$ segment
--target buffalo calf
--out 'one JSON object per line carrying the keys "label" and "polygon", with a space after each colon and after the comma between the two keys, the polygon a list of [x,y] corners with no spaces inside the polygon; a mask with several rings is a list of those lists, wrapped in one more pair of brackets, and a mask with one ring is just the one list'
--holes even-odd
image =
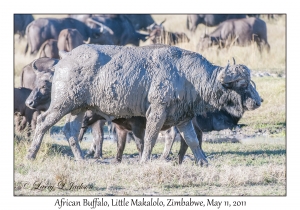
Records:
{"label": "buffalo calf", "polygon": [[30,130],[35,130],[37,120],[37,116],[40,114],[39,111],[28,108],[25,104],[26,98],[30,95],[31,91],[30,89],[26,88],[14,88],[14,107],[15,123],[16,129],[18,132],[23,131],[28,124],[29,128],[29,129],[27,133],[26,133],[28,137],[29,137],[31,133]]}

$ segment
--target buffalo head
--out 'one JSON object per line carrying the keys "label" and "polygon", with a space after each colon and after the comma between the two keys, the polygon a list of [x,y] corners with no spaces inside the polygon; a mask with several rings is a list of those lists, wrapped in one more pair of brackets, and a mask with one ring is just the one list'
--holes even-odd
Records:
{"label": "buffalo head", "polygon": [[35,65],[36,59],[32,64],[32,70],[33,68],[35,75],[36,73],[36,79],[34,84],[34,88],[31,93],[26,100],[25,103],[27,107],[41,111],[46,111],[48,108],[50,104],[51,98],[51,93],[52,79],[54,72],[52,69],[48,72],[40,72]]}
{"label": "buffalo head", "polygon": [[[99,22],[91,18],[88,18],[86,21],[87,25],[91,28],[91,33],[89,43],[99,44],[106,45],[113,45],[114,43],[114,33],[110,28]],[[87,41],[86,44],[88,44]]]}
{"label": "buffalo head", "polygon": [[164,26],[162,25],[166,20],[167,19],[163,20],[160,24],[154,23],[150,25],[147,27],[146,28],[149,33],[150,33],[154,30],[157,29],[164,30]]}
{"label": "buffalo head", "polygon": [[245,65],[239,64],[236,65],[234,60],[234,65],[229,65],[229,61],[226,67],[221,69],[217,77],[217,79],[221,86],[224,92],[220,98],[220,102],[225,110],[231,114],[236,117],[241,117],[245,111],[252,110],[259,108],[261,105],[262,100],[257,91],[255,84],[251,79],[250,75],[250,71]]}

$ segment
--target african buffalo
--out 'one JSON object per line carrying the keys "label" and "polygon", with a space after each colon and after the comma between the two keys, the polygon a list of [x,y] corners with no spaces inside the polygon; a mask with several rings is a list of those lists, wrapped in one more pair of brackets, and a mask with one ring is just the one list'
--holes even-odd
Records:
{"label": "african buffalo", "polygon": [[27,44],[25,50],[25,54],[27,53],[29,45],[31,49],[31,54],[37,53],[41,46],[46,40],[51,39],[58,39],[59,33],[64,29],[69,28],[73,28],[78,30],[83,37],[84,40],[88,40],[90,37],[90,43],[101,44],[106,44],[103,41],[104,29],[101,27],[95,28],[93,29],[89,27],[84,23],[80,21],[73,18],[63,18],[59,19],[55,18],[40,18],[30,23],[26,29],[27,40]]}
{"label": "african buffalo", "polygon": [[186,34],[184,33],[173,32],[169,32],[165,30],[162,30],[158,28],[153,30],[152,30],[149,37],[151,45],[152,44],[161,44],[174,45],[180,43],[189,42],[190,40]]}
{"label": "african buffalo", "polygon": [[79,20],[85,23],[88,23],[88,19],[90,18],[100,16],[98,17],[112,18],[116,18],[122,16],[128,18],[132,24],[136,31],[137,30],[146,30],[148,26],[155,23],[155,22],[151,16],[150,14],[118,14],[120,15],[112,14],[70,14],[69,17]]}
{"label": "african buffalo", "polygon": [[36,76],[35,70],[37,70],[41,73],[46,73],[51,72],[52,67],[58,62],[58,59],[49,58],[43,57],[44,58],[39,58],[33,61],[29,64],[28,64],[24,67],[23,67],[21,75],[21,87],[29,88],[29,89],[33,90],[35,87]]}
{"label": "african buffalo", "polygon": [[32,61],[32,68],[36,76],[35,82],[34,83],[34,87],[31,93],[26,100],[25,103],[29,108],[36,110],[45,111],[48,109],[51,99],[51,94],[52,80],[54,72],[53,68],[46,72],[41,72],[35,65],[36,61]]}
{"label": "african buffalo", "polygon": [[122,14],[122,16],[126,16],[131,22],[135,29],[136,30],[146,30],[149,25],[156,23],[150,14]]}
{"label": "african buffalo", "polygon": [[227,48],[233,44],[241,46],[245,46],[250,45],[252,41],[256,42],[257,46],[261,52],[264,47],[269,51],[270,47],[267,40],[267,30],[266,23],[262,20],[258,18],[250,17],[252,18],[236,19],[226,20],[219,25],[213,32],[208,35],[205,35],[203,39],[202,37],[199,42],[198,47],[201,50],[205,49],[214,45],[218,45],[220,49],[222,46]]}
{"label": "african buffalo", "polygon": [[[118,141],[117,150],[116,161],[121,163],[123,153],[125,146],[128,133],[132,131],[132,133],[136,143],[140,158],[142,157],[143,148],[144,142],[144,137],[146,125],[146,117],[133,117],[131,118],[121,118],[112,120],[113,124],[115,125],[117,137],[117,143]],[[101,158],[102,156],[103,137],[103,129],[99,123],[104,119],[101,115],[94,113],[90,110],[87,110],[83,118],[78,140],[82,141],[83,136],[88,126],[92,126],[93,134],[96,133],[102,134],[97,136],[99,138],[94,138],[91,146],[87,153],[87,156],[94,154],[94,158]],[[194,125],[195,130],[197,134],[197,137],[199,141],[200,149],[202,144],[202,134],[201,130],[197,130]],[[175,138],[171,139],[174,136],[170,136],[170,141],[166,141],[166,146],[165,150],[171,149],[171,147]],[[183,160],[182,159],[185,153],[186,152],[179,154],[179,160]],[[167,131],[164,132],[171,132],[168,130],[172,130],[172,128],[166,127]],[[166,129],[162,128],[162,132]],[[154,142],[152,146],[154,146]],[[181,163],[181,161],[178,162]]]}
{"label": "african buffalo", "polygon": [[40,53],[39,57],[45,57],[59,59],[58,48],[57,43],[58,45],[58,41],[53,39],[49,39],[44,42],[40,48]]}
{"label": "african buffalo", "polygon": [[84,44],[84,41],[82,36],[78,30],[76,29],[72,29],[68,28],[61,31],[58,38],[58,45],[57,43],[58,50],[63,50],[68,52],[75,48],[76,47],[82,44]]}
{"label": "african buffalo", "polygon": [[32,15],[33,14],[14,14],[14,34],[18,34],[21,36],[19,37],[24,37],[25,35],[26,28],[34,19]]}
{"label": "african buffalo", "polygon": [[[81,121],[87,108],[104,117],[108,121],[120,118],[129,118],[134,116],[147,117],[143,151],[141,161],[146,163],[150,158],[152,145],[155,141],[160,130],[176,126],[195,156],[195,161],[200,164],[208,163],[201,149],[191,119],[197,115],[203,115],[208,112],[223,108],[230,113],[241,117],[244,110],[253,110],[261,106],[261,99],[258,93],[250,83],[250,71],[246,66],[241,64],[222,67],[212,64],[201,55],[197,53],[181,49],[177,47],[164,45],[153,45],[141,47],[83,44],[68,53],[60,51],[61,60],[55,66],[55,73],[52,80],[51,102],[48,110],[39,116],[36,131],[31,146],[26,155],[27,159],[34,159],[40,147],[45,132],[65,115],[71,113],[64,128],[69,144],[76,159],[84,159],[78,141],[78,136],[81,126]],[[244,109],[239,109],[241,103]],[[232,106],[224,107],[231,104]]]}
{"label": "african buffalo", "polygon": [[207,26],[216,26],[220,24],[222,22],[229,19],[237,19],[246,18],[246,15],[242,14],[189,14],[191,15],[187,15],[187,21],[186,23],[187,29],[193,32],[195,32],[196,28],[197,28],[198,24],[203,24]]}
{"label": "african buffalo", "polygon": [[22,88],[14,88],[14,108],[15,122],[16,130],[20,132],[20,131],[24,130],[27,125],[30,126],[27,128],[29,128],[26,134],[28,136],[30,136],[31,132],[31,130],[35,130],[37,117],[40,114],[39,111],[33,110],[29,108],[25,105],[25,101],[29,95],[30,95],[31,91],[30,89],[21,87]]}
{"label": "african buffalo", "polygon": [[112,35],[112,40],[114,45],[124,45],[129,44],[137,46],[139,46],[139,44],[140,40],[145,41],[146,41],[149,35],[150,34],[144,34],[137,31],[135,29],[133,25],[127,17],[123,15],[93,15],[93,16],[86,20],[86,24],[90,27],[92,28],[103,27],[103,25],[107,27],[112,30],[113,34]]}
{"label": "african buffalo", "polygon": [[[217,110],[213,112],[209,112],[204,116],[199,115],[193,118],[192,122],[199,141],[200,148],[202,148],[202,132],[217,131],[225,129],[232,129],[236,127],[238,122],[241,118],[241,116],[235,116],[229,113],[224,109],[220,110]],[[122,155],[125,147],[126,139],[126,135],[130,131],[132,131],[134,138],[138,138],[137,146],[140,156],[143,150],[144,134],[146,126],[146,118],[142,117],[134,117],[127,119],[116,119],[112,121],[116,128],[118,136],[118,141],[116,161],[120,162],[122,159]],[[83,119],[79,136],[77,140],[81,141],[86,130],[88,126],[92,126],[93,132],[100,133],[101,135],[96,136],[90,148],[87,153],[88,156],[94,154],[94,158],[101,158],[102,156],[103,134],[103,129],[100,125],[98,121],[102,121],[104,118],[100,115],[93,113],[90,109],[85,114]],[[170,152],[177,133],[178,133],[177,127],[173,127],[163,132],[165,137],[165,147],[163,153],[161,157],[165,159],[167,158]],[[179,164],[181,164],[186,151],[188,147],[181,136],[181,142],[180,151],[178,155]],[[237,104],[240,106],[239,109],[243,109],[242,104]],[[229,109],[232,104],[229,104],[227,108]],[[252,81],[252,83],[255,88],[255,84]]]}

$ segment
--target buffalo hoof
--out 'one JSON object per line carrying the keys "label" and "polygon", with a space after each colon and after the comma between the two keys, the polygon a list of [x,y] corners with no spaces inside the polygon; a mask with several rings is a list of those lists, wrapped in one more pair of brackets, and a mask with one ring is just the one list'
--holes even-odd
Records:
{"label": "buffalo hoof", "polygon": [[202,159],[200,160],[195,162],[196,164],[197,165],[198,165],[202,167],[208,167],[209,164],[207,160]]}

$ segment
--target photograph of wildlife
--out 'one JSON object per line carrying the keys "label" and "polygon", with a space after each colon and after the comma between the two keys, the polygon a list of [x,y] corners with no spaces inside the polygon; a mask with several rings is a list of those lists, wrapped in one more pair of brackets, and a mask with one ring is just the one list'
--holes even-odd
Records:
{"label": "photograph of wildlife", "polygon": [[286,196],[286,18],[287,14],[127,14],[42,14],[14,13],[14,141],[14,180],[13,184],[14,196]]}

